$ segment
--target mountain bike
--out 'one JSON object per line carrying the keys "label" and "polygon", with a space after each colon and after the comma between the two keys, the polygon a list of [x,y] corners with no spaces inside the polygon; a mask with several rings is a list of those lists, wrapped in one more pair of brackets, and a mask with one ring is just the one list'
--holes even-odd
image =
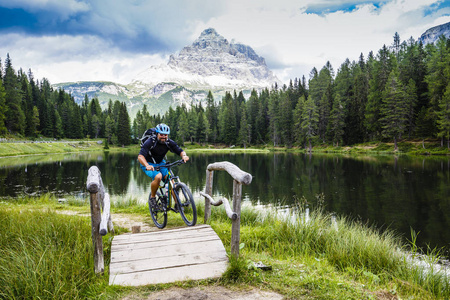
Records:
{"label": "mountain bike", "polygon": [[[172,211],[180,214],[183,220],[187,226],[195,226],[197,219],[197,212],[195,203],[191,192],[187,185],[180,181],[179,177],[173,172],[172,167],[184,164],[184,160],[179,160],[172,163],[167,162],[165,165],[156,166],[154,169],[158,171],[162,168],[168,168],[168,174],[166,180],[162,179],[163,185],[160,186],[156,194],[156,203],[152,204],[150,201],[151,196],[151,192],[150,192],[148,201],[151,217],[156,227],[163,229],[167,224],[168,212]],[[174,204],[172,208],[172,203]]]}

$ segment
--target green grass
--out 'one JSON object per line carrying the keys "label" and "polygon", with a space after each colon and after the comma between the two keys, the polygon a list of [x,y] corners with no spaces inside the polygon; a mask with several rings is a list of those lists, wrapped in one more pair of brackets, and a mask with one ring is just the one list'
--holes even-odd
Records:
{"label": "green grass", "polygon": [[5,299],[83,299],[96,297],[102,293],[108,283],[105,278],[96,276],[93,269],[93,254],[90,224],[85,218],[70,216],[59,215],[50,210],[42,211],[23,209],[19,207],[11,207],[0,211],[0,298]]}
{"label": "green grass", "polygon": [[[440,251],[433,251],[422,259],[424,267],[413,263],[405,254],[407,250],[414,255],[417,251],[414,233],[411,245],[403,244],[399,236],[390,231],[380,232],[376,229],[343,217],[335,217],[317,208],[311,211],[309,218],[305,218],[305,211],[300,205],[294,217],[278,216],[275,209],[260,210],[254,207],[244,205],[241,215],[241,249],[239,258],[230,257],[230,267],[220,279],[181,282],[132,288],[108,286],[108,271],[110,244],[109,234],[104,239],[105,275],[94,275],[90,217],[71,216],[56,214],[56,210],[72,210],[89,212],[89,201],[69,200],[62,204],[48,194],[38,198],[20,197],[0,202],[0,298],[13,299],[17,298],[66,299],[103,298],[112,299],[124,297],[129,294],[147,297],[154,291],[176,286],[183,287],[223,285],[235,289],[260,288],[277,292],[289,299],[389,299],[448,299],[450,295],[449,278],[441,272],[432,269],[440,258]],[[230,252],[231,234],[231,221],[227,218],[223,207],[213,207],[210,224],[222,240],[226,249]],[[143,215],[151,225],[147,205],[130,198],[122,203],[116,199],[112,199],[112,221],[116,212]],[[185,226],[178,214],[169,213],[169,227]],[[198,202],[198,223],[202,223],[204,212],[204,204]],[[255,267],[256,261],[272,267],[272,271],[263,271]],[[124,231],[117,227],[116,232]]]}

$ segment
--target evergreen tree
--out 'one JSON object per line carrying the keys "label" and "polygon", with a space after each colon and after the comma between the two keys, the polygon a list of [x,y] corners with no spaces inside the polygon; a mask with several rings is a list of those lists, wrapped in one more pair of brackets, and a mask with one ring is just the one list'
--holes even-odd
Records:
{"label": "evergreen tree", "polygon": [[319,116],[318,109],[314,101],[310,95],[304,105],[301,119],[302,119],[301,127],[304,138],[308,144],[309,152],[313,148],[311,143],[317,136],[318,127],[319,121]]}
{"label": "evergreen tree", "polygon": [[55,114],[55,133],[52,135],[56,138],[59,139],[63,137],[64,137],[64,131],[62,121],[60,116],[57,110],[54,110]]}
{"label": "evergreen tree", "polygon": [[[114,122],[112,118],[108,115],[106,118],[105,123],[105,137],[109,144],[112,142],[112,137],[114,133]],[[143,130],[142,132],[144,132]]]}
{"label": "evergreen tree", "polygon": [[447,148],[450,149],[450,82],[447,86],[446,90],[439,105],[440,110],[437,115],[438,115],[438,137],[445,138],[447,139]]}
{"label": "evergreen tree", "polygon": [[408,110],[407,97],[403,86],[398,77],[398,73],[394,69],[391,73],[388,79],[383,95],[383,100],[381,110],[383,116],[380,120],[383,130],[382,132],[383,136],[391,138],[394,140],[394,147],[396,151],[398,149],[397,142],[405,131],[406,131]]}
{"label": "evergreen tree", "polygon": [[345,121],[345,117],[344,108],[341,102],[341,98],[339,94],[337,94],[333,104],[333,106],[330,117],[330,123],[329,121],[327,132],[329,133],[332,143],[338,146],[342,141],[344,133]]}
{"label": "evergreen tree", "polygon": [[[446,88],[450,81],[450,66],[449,62],[450,58],[450,49],[447,45],[447,39],[442,35],[436,43],[436,46],[428,46],[429,54],[429,59],[427,63],[427,74],[424,79],[428,83],[430,103],[428,110],[429,117],[433,120],[434,124],[436,124],[438,118],[437,114],[440,109],[439,105],[444,94]],[[431,135],[437,133],[434,129],[433,132],[428,133]]]}
{"label": "evergreen tree", "polygon": [[123,103],[124,104],[120,104],[120,109],[118,118],[117,131],[117,137],[119,145],[129,145],[131,140],[131,133],[130,120],[126,107],[127,106]]}
{"label": "evergreen tree", "polygon": [[5,114],[6,119],[5,122],[6,126],[9,131],[14,133],[25,134],[25,115],[22,108],[22,96],[20,92],[20,87],[18,79],[12,66],[12,63],[8,53],[5,62],[5,73],[3,79],[3,83],[5,90],[6,96],[5,96],[7,108]]}
{"label": "evergreen tree", "polygon": [[405,95],[406,99],[405,99],[407,107],[407,126],[408,138],[411,138],[415,129],[415,118],[416,116],[415,111],[417,103],[416,85],[413,79],[410,79],[407,86],[405,88]]}
{"label": "evergreen tree", "polygon": [[241,110],[241,115],[240,128],[238,138],[238,144],[243,145],[244,149],[246,148],[250,141],[250,135],[251,133],[250,126],[247,121],[247,117],[246,106],[244,102],[242,102],[240,112]]}
{"label": "evergreen tree", "polygon": [[298,100],[296,107],[294,111],[294,136],[295,142],[301,145],[305,145],[305,149],[306,147],[305,143],[306,141],[306,136],[302,128],[303,119],[303,113],[306,100],[304,95],[302,95]]}
{"label": "evergreen tree", "polygon": [[184,145],[185,141],[188,139],[189,135],[189,125],[188,118],[185,112],[183,111],[180,116],[179,123],[179,127],[178,134],[179,138],[181,141],[181,145]]}
{"label": "evergreen tree", "polygon": [[236,114],[234,108],[234,102],[232,97],[230,93],[226,92],[224,99],[222,103],[220,112],[219,117],[219,133],[221,137],[222,142],[226,144],[231,145],[235,144],[237,135]]}
{"label": "evergreen tree", "polygon": [[[0,135],[3,135],[7,133],[7,129],[5,123],[6,118],[5,113],[7,109],[6,104],[6,94],[5,90],[3,86],[2,80],[0,80]],[[0,74],[2,73],[0,68]]]}
{"label": "evergreen tree", "polygon": [[377,139],[381,131],[381,123],[379,122],[381,117],[381,112],[380,112],[382,100],[382,93],[385,89],[385,85],[392,70],[393,58],[387,47],[385,45],[379,51],[376,59],[371,66],[372,72],[369,84],[368,102],[366,106],[365,121],[365,125],[371,140]]}

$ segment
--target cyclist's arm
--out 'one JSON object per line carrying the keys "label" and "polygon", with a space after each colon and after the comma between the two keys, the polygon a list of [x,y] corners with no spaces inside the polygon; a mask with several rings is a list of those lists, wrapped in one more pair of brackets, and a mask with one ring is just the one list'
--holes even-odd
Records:
{"label": "cyclist's arm", "polygon": [[182,151],[180,154],[181,157],[185,163],[189,160],[189,157],[187,156],[185,151]]}
{"label": "cyclist's arm", "polygon": [[155,170],[154,169],[154,167],[148,163],[146,159],[143,155],[139,154],[138,156],[138,160],[142,165],[146,167],[146,170],[151,171]]}

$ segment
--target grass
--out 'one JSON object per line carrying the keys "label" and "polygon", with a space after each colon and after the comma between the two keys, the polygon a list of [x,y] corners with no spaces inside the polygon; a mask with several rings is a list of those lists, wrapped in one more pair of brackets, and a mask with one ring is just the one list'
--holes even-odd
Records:
{"label": "grass", "polygon": [[90,235],[90,225],[85,218],[70,216],[58,215],[50,210],[41,211],[22,209],[18,206],[0,210],[0,298],[5,299],[83,299],[96,297],[102,293],[108,283],[104,278],[100,278],[95,275],[93,269],[93,256],[92,241]]}
{"label": "grass", "polygon": [[[235,289],[258,288],[275,291],[290,299],[396,299],[448,299],[450,295],[449,277],[437,269],[440,251],[432,251],[429,255],[421,256],[420,263],[411,263],[414,255],[418,256],[413,233],[411,245],[404,245],[396,234],[390,231],[380,232],[376,229],[343,217],[335,217],[316,207],[309,215],[300,204],[294,215],[278,215],[275,209],[260,210],[250,206],[243,206],[241,216],[241,249],[239,258],[230,257],[230,267],[220,279],[182,282],[133,288],[109,286],[107,273],[110,244],[109,235],[104,238],[106,274],[102,276],[95,275],[93,269],[93,255],[89,217],[58,215],[54,211],[68,209],[89,211],[89,202],[71,200],[61,205],[53,196],[46,195],[38,198],[22,197],[0,202],[0,298],[12,299],[19,298],[36,298],[45,299],[120,298],[130,294],[147,297],[154,291],[176,286],[184,288],[199,286],[210,286],[221,285]],[[222,240],[226,249],[230,251],[231,235],[231,224],[222,207],[213,207],[210,224]],[[112,218],[114,223],[114,214],[119,212],[148,216],[147,206],[129,198],[125,203],[112,202]],[[184,226],[180,217],[170,213],[168,227]],[[263,271],[254,266],[257,261],[272,267],[272,271]],[[203,218],[204,206],[198,202],[199,224]]]}

